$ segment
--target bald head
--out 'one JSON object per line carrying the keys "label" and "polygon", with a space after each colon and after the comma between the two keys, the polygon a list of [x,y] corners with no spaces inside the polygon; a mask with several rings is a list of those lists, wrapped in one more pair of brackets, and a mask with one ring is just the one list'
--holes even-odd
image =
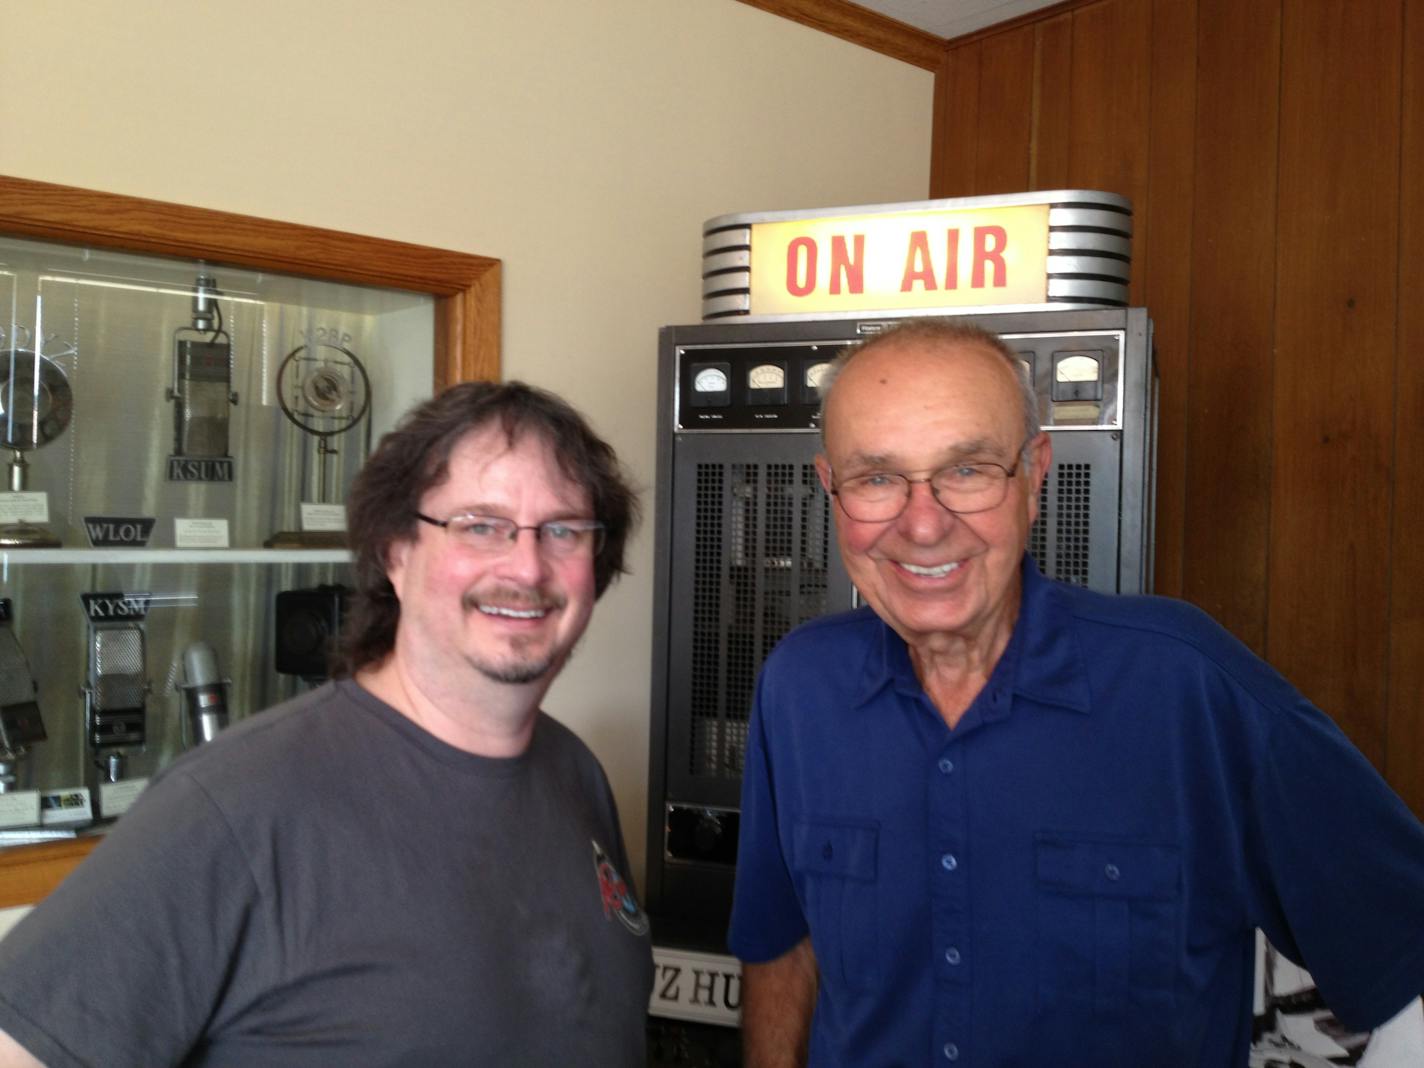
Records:
{"label": "bald head", "polygon": [[835,398],[845,380],[885,373],[886,368],[895,367],[897,376],[912,375],[928,381],[950,371],[950,363],[966,367],[983,361],[989,382],[998,377],[1012,393],[1008,402],[1014,406],[1022,432],[1020,441],[1029,442],[1039,433],[1038,401],[1029,369],[998,335],[961,319],[910,319],[844,351],[830,366],[822,385],[821,429],[823,441],[828,450],[831,424],[843,417],[853,415],[854,404],[837,404]]}

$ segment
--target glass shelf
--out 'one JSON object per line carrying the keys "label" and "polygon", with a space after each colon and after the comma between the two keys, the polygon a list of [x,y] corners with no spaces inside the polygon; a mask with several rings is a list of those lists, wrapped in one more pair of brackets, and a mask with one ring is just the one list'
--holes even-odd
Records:
{"label": "glass shelf", "polygon": [[351,562],[351,552],[341,549],[78,549],[53,548],[0,551],[0,570],[27,565],[74,565],[107,564],[153,565],[160,564],[342,564]]}

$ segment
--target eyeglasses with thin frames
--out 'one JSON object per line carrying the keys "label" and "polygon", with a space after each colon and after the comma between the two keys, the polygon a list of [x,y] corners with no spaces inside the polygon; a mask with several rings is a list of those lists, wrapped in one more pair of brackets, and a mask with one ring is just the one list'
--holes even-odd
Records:
{"label": "eyeglasses with thin frames", "polygon": [[925,482],[938,503],[948,511],[961,515],[972,514],[991,510],[999,506],[1007,496],[1008,481],[1017,474],[1024,460],[1023,450],[1032,438],[1019,448],[1019,457],[1012,466],[989,462],[957,463],[938,469],[926,478],[913,479],[902,474],[890,472],[874,472],[833,483],[831,491],[848,517],[860,522],[885,522],[898,518],[908,506],[912,484]]}
{"label": "eyeglasses with thin frames", "polygon": [[546,557],[560,559],[597,555],[602,549],[606,534],[605,524],[597,520],[575,518],[551,520],[535,525],[520,525],[505,517],[462,514],[439,520],[419,512],[414,512],[416,518],[430,525],[442,528],[460,547],[494,557],[511,551],[521,530],[533,530],[539,549]]}

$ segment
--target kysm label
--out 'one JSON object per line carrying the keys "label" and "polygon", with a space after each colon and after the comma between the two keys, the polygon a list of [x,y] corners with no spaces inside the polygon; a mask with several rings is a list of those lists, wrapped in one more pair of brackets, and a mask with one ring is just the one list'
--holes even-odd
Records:
{"label": "kysm label", "polygon": [[145,619],[153,596],[148,592],[120,592],[81,593],[80,598],[89,622],[105,622],[119,620],[141,621]]}

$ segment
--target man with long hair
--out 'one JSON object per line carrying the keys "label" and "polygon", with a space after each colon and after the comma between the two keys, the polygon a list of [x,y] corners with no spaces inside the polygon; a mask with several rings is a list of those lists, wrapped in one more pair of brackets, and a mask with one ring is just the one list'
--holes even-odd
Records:
{"label": "man with long hair", "polygon": [[540,702],[586,627],[596,600],[620,572],[637,505],[612,451],[563,400],[521,383],[459,385],[414,409],[380,444],[357,477],[348,506],[356,591],[336,680],[233,728],[161,773],[90,859],[0,945],[0,1064],[102,1065],[641,1065],[652,967],[647,921],[626,881],[628,865],[612,794],[598,761],[573,734],[541,711]]}

